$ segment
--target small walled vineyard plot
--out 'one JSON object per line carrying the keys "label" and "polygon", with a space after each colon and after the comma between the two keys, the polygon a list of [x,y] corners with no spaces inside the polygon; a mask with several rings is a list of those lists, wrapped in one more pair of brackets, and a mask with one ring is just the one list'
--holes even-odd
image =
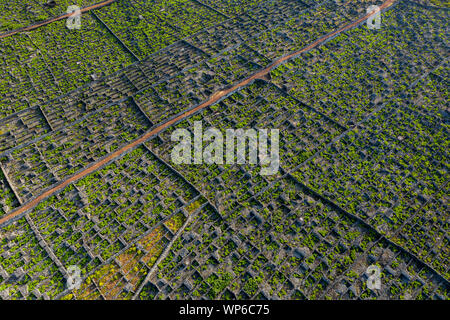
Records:
{"label": "small walled vineyard plot", "polygon": [[128,1],[116,1],[110,5],[95,11],[95,15],[105,23],[135,55],[142,59],[148,56],[152,53],[161,49],[177,41],[176,31],[163,19],[158,16],[159,13],[156,6],[153,12],[149,11],[142,11],[138,10],[139,4],[133,4],[132,0]]}
{"label": "small walled vineyard plot", "polygon": [[95,79],[119,70],[133,62],[133,57],[123,49],[118,41],[111,35],[107,29],[94,20],[90,15],[86,13],[83,17],[83,32],[76,30],[70,30],[65,27],[65,21],[59,21],[35,30],[29,34],[20,34],[13,37],[8,37],[0,40],[0,51],[5,53],[2,57],[6,66],[3,70],[0,88],[2,96],[0,101],[1,107],[0,116],[7,115],[67,93]]}
{"label": "small walled vineyard plot", "polygon": [[260,6],[258,10],[255,10],[248,14],[254,19],[264,24],[269,29],[248,41],[249,45],[260,53],[271,59],[282,56],[304,47],[328,33],[337,29],[354,20],[349,17],[349,12],[352,11],[353,5],[347,6],[339,4],[334,1],[324,1],[311,8],[302,6],[300,1],[277,1],[271,2],[266,6]]}
{"label": "small walled vineyard plot", "polygon": [[[207,100],[213,93],[223,89],[235,82],[242,80],[249,75],[267,65],[270,61],[244,44],[232,50],[226,51],[216,57],[209,59],[181,72],[174,77],[156,84],[155,86],[143,90],[135,95],[135,101],[153,122],[163,122],[172,116],[187,110]],[[169,110],[166,105],[171,105]]]}
{"label": "small walled vineyard plot", "polygon": [[239,16],[243,14],[248,11],[253,10],[259,5],[264,5],[270,1],[264,0],[202,0],[201,2],[213,8],[222,13],[223,13],[229,17],[235,16]]}
{"label": "small walled vineyard plot", "polygon": [[24,217],[6,227],[0,228],[0,299],[33,299],[54,298],[65,289],[65,281],[63,275],[56,265],[51,259],[45,249],[46,244],[40,241]]}
{"label": "small walled vineyard plot", "polygon": [[151,85],[156,82],[160,82],[164,79],[173,77],[180,73],[183,70],[197,64],[207,58],[207,55],[199,49],[184,41],[179,41],[171,46],[154,54],[139,65],[144,70],[145,74],[151,75],[151,77],[147,83]]}
{"label": "small walled vineyard plot", "polygon": [[[435,26],[441,24],[442,17],[430,16],[413,6],[407,15],[421,15],[415,19],[407,19],[400,14],[389,11],[385,14],[384,24],[392,25],[392,28],[387,26],[376,33],[371,32],[364,26],[352,30],[345,34],[341,34],[323,46],[279,67],[271,73],[273,81],[287,90],[291,94],[300,100],[310,105],[344,125],[353,125],[363,119],[381,103],[383,97],[390,97],[403,91],[424,73],[430,71],[444,60],[445,54],[439,50],[441,43],[435,41],[436,36],[430,36],[428,31],[436,35],[440,33]],[[417,21],[426,18],[430,23],[417,28]],[[402,24],[402,29],[396,28],[403,19],[409,25]],[[421,30],[428,30],[427,34]],[[401,52],[395,52],[401,48]],[[423,54],[418,56],[419,51]]]}
{"label": "small walled vineyard plot", "polygon": [[[190,182],[200,189],[213,204],[220,209],[224,207],[228,207],[233,198],[237,198],[243,201],[250,198],[254,192],[260,191],[263,186],[269,186],[269,181],[275,178],[270,176],[267,179],[259,174],[259,168],[246,166],[242,171],[240,165],[195,165],[190,166],[186,165],[172,165]],[[150,148],[158,153],[165,161],[170,160],[170,147],[172,143],[162,143],[159,141],[153,140],[149,142]],[[168,147],[169,152],[165,152]]]}
{"label": "small walled vineyard plot", "polygon": [[[256,21],[266,26],[269,30],[274,27],[282,24],[293,18],[298,16],[304,10],[309,8],[306,4],[300,1],[295,1],[276,0],[272,1],[269,1],[262,3],[252,10],[249,10],[248,15]],[[321,1],[319,6],[328,2],[326,1]]]}
{"label": "small walled vineyard plot", "polygon": [[[398,202],[386,215],[392,220],[388,227],[395,229],[401,222],[405,222],[394,236],[397,241],[441,272],[445,277],[450,278],[448,267],[450,257],[448,231],[448,197],[449,193],[448,178],[448,143],[449,127],[440,113],[436,116],[424,115],[410,109],[419,109],[409,99],[397,99],[397,111],[388,110],[367,124],[375,130],[375,136],[383,138],[381,132],[385,133],[385,140],[396,139],[399,143],[392,143],[396,149],[401,150],[395,158],[396,164],[390,156],[390,165],[383,164],[390,171],[395,168],[395,174],[403,176],[403,182],[400,190],[396,186],[393,192]],[[391,182],[402,181],[397,178]],[[431,79],[434,74],[430,74]]]}
{"label": "small walled vineyard plot", "polygon": [[[201,64],[199,68],[190,69],[179,74],[175,77],[157,84],[153,87],[144,90],[135,96],[135,100],[140,107],[153,122],[162,122],[167,121],[170,117],[187,110],[199,104],[210,96],[214,92],[225,87],[227,83],[224,78],[216,74],[205,64]],[[168,104],[172,107],[170,109],[166,108]]]}
{"label": "small walled vineyard plot", "polygon": [[224,51],[222,54],[206,61],[206,63],[214,74],[217,74],[228,81],[229,85],[244,79],[263,67],[267,66],[271,61],[265,57],[246,45],[242,44],[231,50]]}
{"label": "small walled vineyard plot", "polygon": [[0,171],[0,218],[18,206],[19,206],[19,202],[11,186],[7,180],[3,172],[4,171]]}
{"label": "small walled vineyard plot", "polygon": [[66,95],[42,105],[42,109],[46,115],[53,128],[59,128],[109,104],[117,102],[136,95],[155,83],[164,79],[172,77],[191,64],[195,64],[203,59],[206,56],[185,42],[179,42],[172,47],[159,52],[140,62],[132,65],[112,75],[92,83]]}
{"label": "small walled vineyard plot", "polygon": [[[42,53],[34,44],[29,36],[25,34],[20,34],[15,37],[8,37],[0,40],[0,46],[2,70],[2,76],[0,80],[0,90],[1,94],[0,101],[0,118],[36,104],[44,97],[49,96],[57,96],[60,92],[58,86],[50,85],[56,83],[51,72]],[[48,87],[44,90],[38,85],[42,80]]]}
{"label": "small walled vineyard plot", "polygon": [[38,138],[49,131],[49,125],[52,129],[57,130],[108,105],[135,95],[159,81],[172,77],[184,69],[205,59],[206,55],[186,42],[180,41],[170,47],[161,51],[138,63],[133,64],[118,72],[93,82],[67,94],[45,102],[39,107],[28,108],[0,121],[0,131],[3,141],[0,152],[5,151],[22,143],[26,143],[33,139]]}
{"label": "small walled vineyard plot", "polygon": [[[42,105],[41,108],[53,129],[56,130],[67,126],[83,117],[89,117],[89,113],[97,111],[111,104],[117,103],[129,96],[132,96],[137,90],[133,83],[127,77],[125,71],[97,82],[91,83],[88,87],[84,87],[67,95],[61,96]],[[133,74],[138,75],[138,70]]]}
{"label": "small walled vineyard plot", "polygon": [[2,9],[0,16],[1,21],[0,28],[1,33],[17,29],[31,25],[38,22],[59,16],[63,14],[66,14],[68,6],[72,5],[76,5],[82,8],[101,2],[101,0],[60,0],[56,1],[57,5],[55,7],[45,6],[45,1],[31,0],[24,1],[20,0],[15,1],[1,0],[0,5]]}
{"label": "small walled vineyard plot", "polygon": [[[400,243],[405,243],[408,248],[438,269],[448,278],[449,241],[448,234],[448,173],[448,127],[436,124],[404,106],[397,108],[387,108],[366,123],[367,128],[359,128],[348,133],[346,137],[333,144],[314,159],[294,173],[299,180],[347,210],[358,215],[367,220],[381,231],[391,237],[398,238]],[[413,242],[411,237],[418,237],[411,229],[418,219],[423,221],[417,231],[424,234],[424,238]]]}
{"label": "small walled vineyard plot", "polygon": [[17,113],[10,118],[0,120],[0,153],[22,143],[43,135],[50,131],[51,129],[42,112],[37,107],[24,110],[23,112]]}
{"label": "small walled vineyard plot", "polygon": [[413,87],[406,91],[407,95],[408,107],[416,111],[421,114],[428,116],[434,116],[433,118],[438,119],[448,125],[448,108],[447,104],[450,99],[448,89],[449,85],[448,81],[450,72],[448,59],[444,63],[435,69],[426,77],[422,79]]}
{"label": "small walled vineyard plot", "polygon": [[[335,137],[343,132],[343,128],[331,120],[291,97],[272,84],[259,80],[223,100],[223,101],[208,108],[201,113],[185,121],[177,127],[194,128],[194,121],[202,121],[203,130],[212,127],[217,128],[225,135],[225,130],[238,128],[245,129],[253,128],[270,129],[280,129],[280,157],[281,165],[286,168],[295,167],[306,160]],[[202,175],[195,173],[196,167],[189,167],[190,172],[184,174],[195,179],[202,179]],[[164,141],[171,140],[165,134]],[[214,175],[208,175],[207,179],[213,179]]]}
{"label": "small walled vineyard plot", "polygon": [[[75,297],[79,299],[116,298],[130,298],[163,251],[187,220],[189,215],[198,213],[206,201],[198,195],[197,191],[149,151],[140,147],[111,164],[67,187],[61,192],[46,200],[33,210],[29,217],[42,243],[48,244],[48,250],[54,253],[54,259],[66,269],[73,264],[81,268],[83,277],[83,286],[67,296],[67,291],[59,291],[65,298]],[[26,270],[32,265],[28,260],[24,265],[22,274],[28,279]],[[65,280],[61,278],[59,284],[65,289]],[[1,232],[6,232],[11,227],[5,227]],[[23,285],[31,285],[24,280]]]}
{"label": "small walled vineyard plot", "polygon": [[196,1],[180,0],[159,0],[148,2],[150,1],[138,0],[130,0],[143,14],[144,18],[147,12],[151,13],[155,13],[166,23],[174,29],[179,38],[183,38],[192,35],[200,30],[211,26],[227,19],[227,17],[203,5]]}
{"label": "small walled vineyard plot", "polygon": [[123,49],[119,42],[110,34],[108,30],[99,23],[89,14],[85,14],[82,21],[83,29],[83,33],[78,30],[70,30],[65,27],[65,21],[56,22],[55,25],[49,25],[39,29],[32,35],[36,34],[35,42],[37,47],[47,55],[48,63],[53,73],[57,78],[58,83],[63,93],[66,93],[88,82],[92,81],[94,74],[96,79],[119,70],[128,65],[133,61],[133,57]]}
{"label": "small walled vineyard plot", "polygon": [[54,132],[31,144],[15,150],[2,158],[2,162],[6,172],[10,175],[12,182],[17,188],[20,197],[25,201],[37,195],[48,187],[59,181],[63,180],[81,169],[136,138],[147,130],[151,125],[134,103],[128,101],[123,103],[110,106],[73,125]]}
{"label": "small walled vineyard plot", "polygon": [[[435,6],[437,6],[442,8],[446,7],[444,8],[448,8],[450,7],[450,3],[449,5],[448,1],[442,0],[444,1],[438,0],[431,0],[431,4]],[[423,1],[419,0],[420,3],[423,3],[421,2]]]}
{"label": "small walled vineyard plot", "polygon": [[265,30],[267,29],[264,25],[257,21],[252,19],[248,14],[244,14],[232,19],[227,20],[222,23],[200,31],[192,36],[185,39],[185,40],[206,52],[212,56],[228,48],[230,48],[244,41],[246,41]]}

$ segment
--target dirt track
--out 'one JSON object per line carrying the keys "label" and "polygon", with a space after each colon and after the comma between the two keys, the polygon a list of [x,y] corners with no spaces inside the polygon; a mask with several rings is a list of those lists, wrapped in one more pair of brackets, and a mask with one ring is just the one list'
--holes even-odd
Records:
{"label": "dirt track", "polygon": [[[164,130],[164,129],[215,103],[227,95],[245,86],[254,80],[263,78],[275,67],[288,60],[304,52],[312,49],[329,39],[338,34],[354,27],[367,19],[375,13],[368,14],[357,20],[317,40],[301,50],[294,52],[275,61],[273,63],[246,79],[225,90],[219,91],[213,94],[207,101],[161,125],[146,133],[131,143],[112,153],[97,162],[65,180],[57,184],[30,201],[21,206],[14,211],[0,219],[0,225],[1,225],[29,210],[33,208],[42,201],[48,197],[60,191],[71,183],[83,178],[98,169],[112,160],[144,142],[154,135]],[[382,10],[392,5],[397,0],[387,0],[379,7]]]}
{"label": "dirt track", "polygon": [[[57,21],[68,18],[71,15],[67,13],[60,16],[43,21],[32,25],[14,30],[1,34],[0,35],[0,39],[8,37],[16,34],[21,32],[30,31],[51,23]],[[89,11],[95,9],[108,5],[116,1],[117,0],[107,0],[81,9],[81,13],[84,13]]]}

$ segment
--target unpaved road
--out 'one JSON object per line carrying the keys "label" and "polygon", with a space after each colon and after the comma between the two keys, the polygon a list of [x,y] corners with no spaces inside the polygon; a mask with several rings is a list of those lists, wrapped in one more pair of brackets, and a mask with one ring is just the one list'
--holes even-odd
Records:
{"label": "unpaved road", "polygon": [[[57,21],[68,18],[71,14],[66,13],[60,16],[56,17],[25,27],[10,31],[0,34],[0,39],[8,37],[16,34],[22,32],[33,30],[56,21]],[[94,9],[100,8],[104,6],[108,5],[116,1],[117,0],[108,0],[80,9],[81,13],[84,13]]]}
{"label": "unpaved road", "polygon": [[[73,182],[83,178],[92,173],[104,165],[144,142],[154,135],[162,131],[168,127],[215,103],[227,95],[245,86],[254,80],[263,78],[275,67],[288,60],[306,51],[311,50],[332,37],[353,27],[361,23],[374,14],[374,13],[366,15],[355,21],[321,38],[304,48],[300,50],[274,61],[273,63],[246,79],[225,90],[219,91],[213,94],[208,100],[194,108],[189,110],[173,119],[164,123],[150,131],[147,132],[140,137],[129,144],[115,151],[92,165],[87,167],[81,171],[65,180],[60,182],[54,186],[0,219],[0,226],[27,211],[33,208],[42,201],[48,197],[60,191]],[[387,0],[379,7],[382,10],[392,5],[397,0]]]}

